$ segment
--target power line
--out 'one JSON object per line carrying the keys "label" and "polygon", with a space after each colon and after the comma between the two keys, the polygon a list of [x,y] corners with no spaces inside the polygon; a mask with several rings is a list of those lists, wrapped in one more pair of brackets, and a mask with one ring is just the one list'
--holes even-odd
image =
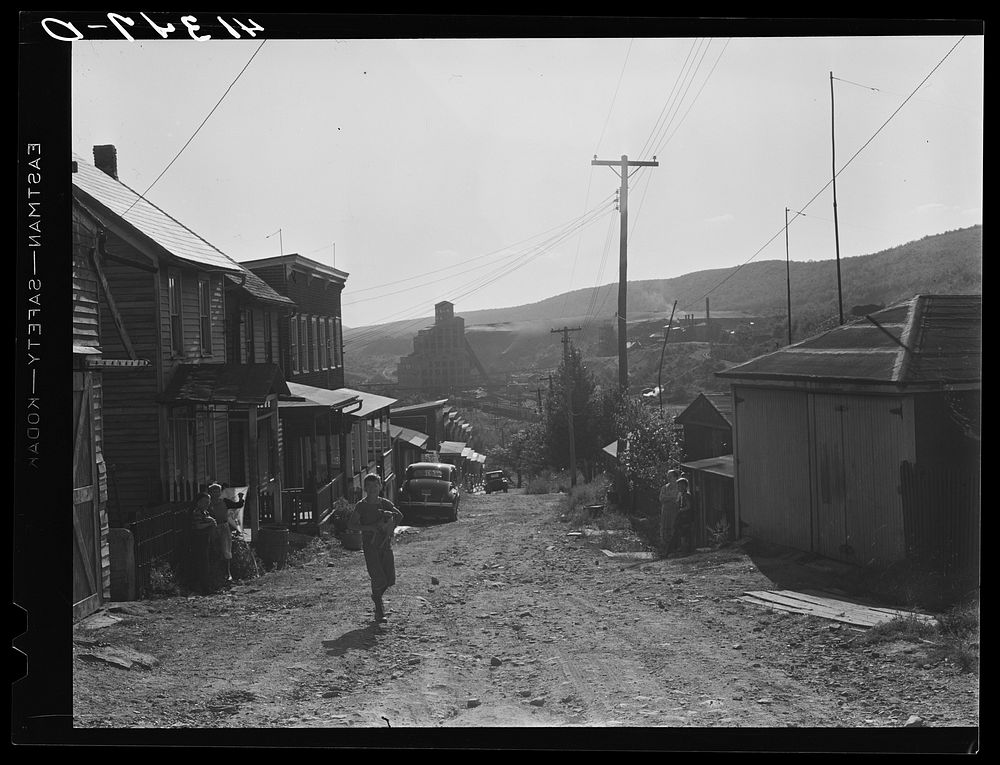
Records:
{"label": "power line", "polygon": [[686,58],[666,100],[657,119],[654,123],[653,129],[640,150],[639,156],[644,156],[648,147],[654,144],[653,138],[659,131],[659,125],[669,107],[670,107],[679,84],[682,80],[686,68],[694,50],[701,44],[701,38],[698,38],[693,41]]}
{"label": "power line", "polygon": [[[839,176],[888,124],[952,53],[965,38],[963,35],[954,45],[889,116],[875,132],[841,167],[833,177]],[[700,302],[715,291],[731,278],[743,267],[753,260],[768,246],[783,233],[786,228],[782,227],[773,235],[749,258],[741,264],[735,267],[733,271],[700,297],[684,306],[682,312]],[[833,178],[825,183],[801,209],[806,209],[834,182]],[[797,213],[796,218],[801,214],[805,213]]]}
{"label": "power line", "polygon": [[[170,162],[151,184],[138,196],[142,199],[163,176],[180,156],[200,131],[245,71],[267,41],[263,40],[254,52],[241,70],[230,84],[212,109],[191,136],[184,144],[178,152]],[[136,199],[122,214],[123,217],[138,203],[139,199]]]}

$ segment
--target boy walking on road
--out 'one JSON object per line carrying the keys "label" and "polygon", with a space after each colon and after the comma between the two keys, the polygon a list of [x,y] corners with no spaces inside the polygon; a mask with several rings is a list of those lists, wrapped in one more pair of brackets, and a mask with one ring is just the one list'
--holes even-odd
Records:
{"label": "boy walking on road", "polygon": [[371,579],[371,594],[375,607],[375,620],[385,622],[385,610],[382,598],[386,590],[395,583],[395,569],[392,549],[393,531],[398,522],[403,519],[402,513],[388,499],[379,496],[381,481],[378,475],[370,474],[365,477],[363,484],[365,497],[355,505],[348,522],[348,528],[362,531],[362,547],[368,573]]}

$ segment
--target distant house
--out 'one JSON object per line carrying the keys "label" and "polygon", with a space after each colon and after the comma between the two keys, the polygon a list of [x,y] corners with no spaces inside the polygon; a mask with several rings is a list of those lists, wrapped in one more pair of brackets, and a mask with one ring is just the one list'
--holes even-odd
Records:
{"label": "distant house", "polygon": [[675,423],[683,427],[685,460],[681,467],[691,478],[691,488],[700,520],[695,525],[695,537],[698,544],[707,541],[708,529],[717,529],[724,521],[730,538],[735,537],[735,511],[734,466],[732,454],[732,398],[730,394],[699,393],[692,403],[674,418]]}
{"label": "distant house", "polygon": [[437,451],[447,436],[445,430],[447,398],[439,400],[395,407],[391,410],[391,420],[392,424],[426,434],[428,438],[425,450],[432,451]]}
{"label": "distant house", "polygon": [[730,394],[699,393],[692,403],[676,416],[673,422],[683,427],[685,456],[690,460],[699,460],[722,455],[732,454],[732,398]]}
{"label": "distant house", "polygon": [[390,423],[390,432],[393,442],[395,472],[401,481],[407,466],[422,461],[427,449],[427,445],[430,437],[426,434],[412,429]]}
{"label": "distant house", "polygon": [[736,517],[747,524],[751,536],[859,564],[885,566],[908,559],[929,562],[956,573],[979,564],[982,299],[980,295],[920,295],[808,339],[715,374],[733,384]]}

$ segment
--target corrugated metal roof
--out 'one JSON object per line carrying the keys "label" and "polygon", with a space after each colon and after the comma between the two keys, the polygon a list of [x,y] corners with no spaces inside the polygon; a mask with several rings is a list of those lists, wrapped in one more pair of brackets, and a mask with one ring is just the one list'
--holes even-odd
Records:
{"label": "corrugated metal roof", "polygon": [[292,307],[296,305],[291,299],[277,292],[262,279],[251,271],[245,269],[241,275],[226,274],[226,278],[240,289],[255,299],[264,302]]}
{"label": "corrugated metal roof", "polygon": [[[73,157],[78,169],[72,176],[72,183],[77,192],[82,192],[85,202],[96,203],[114,215],[121,221],[161,246],[176,258],[212,269],[236,272],[243,270],[240,265],[168,214],[120,181],[113,178],[74,153]],[[93,214],[101,211],[92,209]]]}
{"label": "corrugated metal roof", "polygon": [[287,385],[291,395],[305,399],[301,401],[279,401],[279,408],[291,408],[312,407],[335,408],[341,409],[357,403],[358,397],[343,390],[333,390],[315,387],[289,381]]}
{"label": "corrugated metal roof", "polygon": [[395,403],[397,399],[382,396],[363,391],[346,388],[340,388],[333,392],[350,394],[358,398],[362,402],[362,406],[361,410],[348,412],[351,417],[361,419],[369,416],[374,413]]}
{"label": "corrugated metal roof", "polygon": [[745,379],[783,379],[834,380],[903,385],[980,382],[982,355],[982,295],[918,295],[911,299],[870,315],[881,328],[865,317],[717,373],[718,377]]}
{"label": "corrugated metal roof", "polygon": [[430,436],[415,430],[396,425],[390,424],[390,435],[395,439],[402,440],[418,448],[423,448],[429,440]]}
{"label": "corrugated metal roof", "polygon": [[179,364],[160,400],[205,403],[221,403],[262,404],[273,394],[291,394],[277,364]]}

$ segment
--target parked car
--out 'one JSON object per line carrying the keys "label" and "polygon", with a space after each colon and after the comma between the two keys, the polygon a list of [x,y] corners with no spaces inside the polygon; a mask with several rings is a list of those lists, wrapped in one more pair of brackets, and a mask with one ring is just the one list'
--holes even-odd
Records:
{"label": "parked car", "polygon": [[501,491],[507,494],[510,482],[503,471],[487,471],[484,476],[485,493],[489,494],[495,491]]}
{"label": "parked car", "polygon": [[406,520],[430,515],[442,517],[449,521],[456,521],[461,494],[459,486],[460,478],[457,466],[442,463],[412,463],[407,467],[399,489],[397,505]]}

